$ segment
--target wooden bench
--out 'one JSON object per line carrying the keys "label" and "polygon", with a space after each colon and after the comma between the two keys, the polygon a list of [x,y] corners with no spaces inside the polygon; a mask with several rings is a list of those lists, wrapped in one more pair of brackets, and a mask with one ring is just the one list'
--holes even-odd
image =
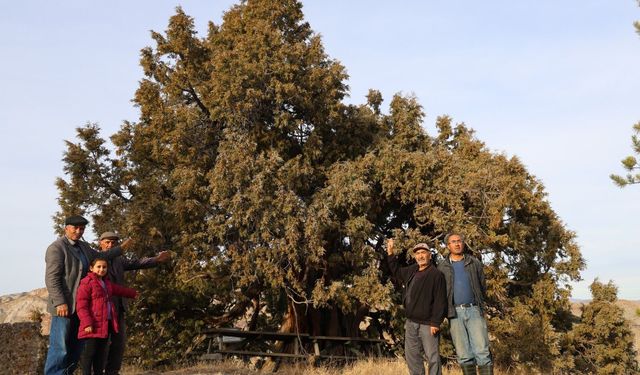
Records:
{"label": "wooden bench", "polygon": [[[244,356],[278,357],[285,358],[296,358],[300,359],[307,358],[308,354],[301,354],[302,343],[308,341],[310,335],[302,333],[298,334],[294,333],[278,332],[252,331],[243,331],[238,329],[226,328],[219,328],[202,331],[209,340],[207,352],[201,359],[207,359],[212,358],[211,353],[215,353]],[[230,349],[226,346],[230,344],[237,344],[240,346],[247,346],[248,344],[257,340],[268,341],[281,341],[286,345],[293,344],[294,353],[290,353],[259,351],[250,351],[242,349]],[[230,340],[227,338],[240,338],[240,341]],[[217,348],[212,348],[212,342],[217,343]]]}
{"label": "wooden bench", "polygon": [[[335,356],[328,354],[323,354],[340,345],[350,349],[356,349],[351,347],[352,345],[364,350],[364,352],[367,352],[370,346],[375,348],[377,356],[381,357],[383,355],[382,350],[382,345],[386,345],[386,341],[381,339],[374,339],[359,337],[322,336],[310,336],[309,339],[313,344],[315,355],[320,358],[333,359],[345,359],[347,360],[360,358],[365,356],[362,352],[358,352],[353,356]],[[320,347],[323,343],[325,344],[322,352]]]}
{"label": "wooden bench", "polygon": [[[218,328],[202,331],[208,341],[207,352],[200,359],[216,359],[221,355],[234,355],[246,357],[264,357],[315,360],[323,359],[332,360],[354,360],[364,357],[366,352],[371,353],[370,347],[375,347],[377,356],[382,356],[382,345],[386,345],[386,340],[356,337],[322,336],[311,336],[305,333],[272,332],[260,331],[246,331],[229,328]],[[273,351],[257,351],[244,349],[247,345],[259,341],[263,342],[270,341],[279,341],[286,345],[293,345],[293,353],[288,353]],[[355,351],[356,347],[363,350],[352,355],[335,355],[330,353],[338,348]],[[305,346],[313,346],[313,353],[305,352]],[[231,349],[230,346],[237,346]]]}

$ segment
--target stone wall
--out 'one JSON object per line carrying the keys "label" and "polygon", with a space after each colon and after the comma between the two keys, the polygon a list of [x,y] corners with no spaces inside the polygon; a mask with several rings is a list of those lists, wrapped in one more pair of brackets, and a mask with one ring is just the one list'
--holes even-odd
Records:
{"label": "stone wall", "polygon": [[40,323],[28,322],[22,322],[18,323],[8,323],[0,324],[0,374],[12,374],[21,375],[42,374],[46,355],[47,345],[47,337],[41,335],[41,328]]}

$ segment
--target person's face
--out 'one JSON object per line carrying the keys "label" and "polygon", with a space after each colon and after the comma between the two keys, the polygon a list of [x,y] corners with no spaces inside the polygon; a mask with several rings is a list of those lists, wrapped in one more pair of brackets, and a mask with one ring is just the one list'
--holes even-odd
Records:
{"label": "person's face", "polygon": [[94,265],[90,267],[90,271],[94,273],[100,277],[104,277],[107,273],[107,270],[108,266],[106,260],[97,260],[94,264]]}
{"label": "person's face", "polygon": [[77,225],[79,226],[71,225],[66,225],[65,228],[65,233],[66,237],[70,239],[70,240],[77,241],[81,238],[85,230],[85,226],[83,225]]}
{"label": "person's face", "polygon": [[451,254],[457,255],[461,255],[463,253],[464,249],[464,244],[460,236],[458,235],[451,235],[448,240],[447,246]]}
{"label": "person's face", "polygon": [[102,240],[101,239],[99,243],[101,251],[106,251],[112,248],[113,247],[118,245],[119,241],[119,239],[115,238],[106,238]]}
{"label": "person's face", "polygon": [[427,267],[431,258],[431,253],[425,249],[417,249],[414,253],[415,258],[419,268],[422,268]]}

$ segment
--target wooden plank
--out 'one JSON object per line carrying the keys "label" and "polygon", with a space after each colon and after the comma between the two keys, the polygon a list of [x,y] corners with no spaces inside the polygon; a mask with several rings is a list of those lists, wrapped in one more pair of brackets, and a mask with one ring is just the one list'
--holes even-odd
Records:
{"label": "wooden plank", "polygon": [[209,360],[221,360],[223,356],[219,353],[205,353],[200,356],[199,359],[204,361]]}
{"label": "wooden plank", "polygon": [[309,340],[327,341],[346,342],[351,341],[355,342],[374,343],[386,343],[386,340],[380,339],[375,339],[359,337],[351,337],[329,336],[309,336]]}
{"label": "wooden plank", "polygon": [[274,357],[297,358],[307,358],[310,356],[306,354],[277,353],[269,352],[258,352],[238,350],[223,350],[219,351],[215,353],[236,355],[245,356]]}
{"label": "wooden plank", "polygon": [[205,335],[210,336],[221,335],[256,339],[257,338],[267,339],[272,340],[280,340],[284,341],[293,339],[294,338],[307,338],[310,336],[305,333],[277,332],[257,331],[244,331],[235,329],[225,328],[219,328],[215,329],[210,329],[202,331]]}
{"label": "wooden plank", "polygon": [[311,336],[306,333],[278,332],[258,331],[245,331],[237,329],[227,328],[217,328],[215,329],[210,329],[201,331],[206,335],[220,335],[247,338],[260,338],[276,340],[282,339],[284,340],[292,338],[296,338],[327,341],[348,341],[361,342],[382,343],[386,343],[386,340],[360,337],[325,336]]}
{"label": "wooden plank", "polygon": [[[298,334],[289,332],[245,331],[229,328],[213,328],[202,332],[211,340],[216,340],[219,347],[215,351],[210,342],[207,352],[214,358],[223,354],[243,356],[255,356],[281,358],[295,358],[300,359],[313,357],[318,359],[327,360],[356,360],[361,356],[345,355],[338,355],[322,354],[327,350],[339,345],[345,345],[348,347],[358,346],[362,347],[367,346],[374,346],[374,350],[380,355],[382,354],[381,343],[386,345],[386,341],[382,339],[374,339],[359,337],[325,336],[311,336],[305,333]],[[226,344],[230,344],[231,338],[241,338],[246,343],[258,341],[282,341],[286,343],[294,343],[293,353],[278,353],[258,351],[238,350],[227,349]],[[313,343],[313,353],[301,354],[299,345],[303,343]],[[327,346],[322,351],[319,346]]]}
{"label": "wooden plank", "polygon": [[319,358],[325,360],[351,360],[355,361],[364,358],[364,357],[349,356],[331,355],[320,355]]}

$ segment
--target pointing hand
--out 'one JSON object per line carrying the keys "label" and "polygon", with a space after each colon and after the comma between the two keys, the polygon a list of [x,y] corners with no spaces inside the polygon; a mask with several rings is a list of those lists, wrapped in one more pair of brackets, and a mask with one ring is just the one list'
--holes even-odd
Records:
{"label": "pointing hand", "polygon": [[162,263],[169,261],[172,257],[171,252],[164,250],[166,251],[161,251],[156,257],[156,261]]}

